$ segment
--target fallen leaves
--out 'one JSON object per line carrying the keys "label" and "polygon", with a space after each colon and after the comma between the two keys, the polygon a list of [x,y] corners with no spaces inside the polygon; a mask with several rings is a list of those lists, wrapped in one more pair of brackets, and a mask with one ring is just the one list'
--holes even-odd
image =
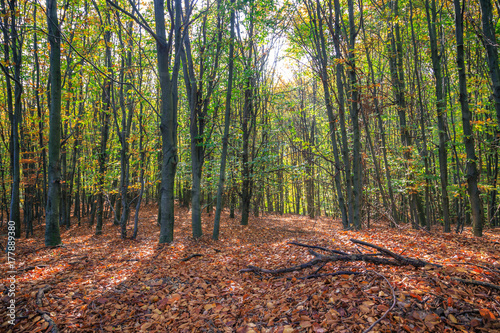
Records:
{"label": "fallen leaves", "polygon": [[[461,235],[436,233],[432,235],[409,229],[401,230],[382,227],[357,232],[341,230],[341,224],[326,218],[318,218],[313,225],[308,218],[294,215],[277,216],[271,215],[252,219],[247,227],[238,226],[238,221],[223,217],[221,240],[215,243],[207,236],[197,241],[190,238],[190,214],[185,210],[177,208],[176,241],[168,246],[157,246],[158,230],[155,224],[156,206],[141,210],[141,218],[144,223],[143,234],[137,241],[121,240],[117,237],[117,229],[110,223],[104,227],[105,234],[97,237],[85,226],[72,228],[63,233],[65,248],[43,249],[43,229],[36,229],[36,239],[29,242],[19,241],[19,248],[25,258],[19,270],[19,292],[16,296],[18,320],[12,332],[43,332],[51,326],[37,311],[36,298],[40,289],[50,286],[40,299],[44,309],[61,331],[78,332],[102,331],[143,332],[164,331],[167,326],[170,332],[306,332],[362,332],[388,312],[374,330],[399,331],[491,331],[498,330],[498,304],[500,297],[485,286],[460,283],[455,278],[499,284],[500,276],[494,265],[500,261],[495,245],[500,239],[497,233],[488,233],[482,241],[472,237],[467,233]],[[288,273],[278,278],[237,272],[249,264],[261,267],[281,268],[299,264],[312,258],[307,252],[286,243],[295,241],[342,251],[349,247],[351,237],[384,247],[399,254],[441,264],[443,268],[426,265],[421,268],[387,267],[365,263],[329,263],[321,269],[325,272],[374,270],[386,277],[395,290],[396,306],[390,310],[392,293],[386,283],[372,276],[346,274],[303,280],[299,274]],[[204,214],[204,228],[208,234],[213,217]],[[0,276],[2,283],[6,284],[6,276]]]}

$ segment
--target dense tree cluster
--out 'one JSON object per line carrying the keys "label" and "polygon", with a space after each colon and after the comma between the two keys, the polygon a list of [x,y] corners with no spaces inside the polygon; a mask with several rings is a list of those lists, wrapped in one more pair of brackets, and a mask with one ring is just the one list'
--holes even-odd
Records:
{"label": "dense tree cluster", "polygon": [[191,207],[193,238],[202,236],[201,210],[216,207],[213,239],[218,239],[220,212],[224,207],[240,212],[241,225],[248,224],[248,215],[269,212],[305,214],[312,218],[324,214],[341,218],[344,228],[361,229],[370,219],[383,217],[392,225],[408,223],[419,229],[441,224],[446,232],[472,224],[475,236],[481,236],[483,226],[497,226],[498,133],[500,118],[500,74],[496,25],[499,15],[498,3],[490,0],[327,0],[209,0],[205,1],[159,0],[76,0],[62,1],[1,0],[2,79],[0,83],[0,219],[16,221],[16,237],[32,235],[34,225],[46,223],[46,246],[61,244],[59,226],[69,227],[72,214],[78,223],[89,223],[99,235],[106,217],[121,226],[121,238],[127,238],[127,226],[135,207],[133,239],[138,235],[140,203],[157,203],[161,244],[174,241],[174,200]]}

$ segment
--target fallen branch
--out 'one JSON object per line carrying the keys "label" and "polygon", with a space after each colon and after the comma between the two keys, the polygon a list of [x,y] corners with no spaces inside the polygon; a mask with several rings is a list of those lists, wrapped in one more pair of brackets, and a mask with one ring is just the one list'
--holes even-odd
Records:
{"label": "fallen branch", "polygon": [[428,265],[432,265],[438,267],[442,267],[441,265],[435,264],[430,263],[419,259],[416,259],[399,255],[391,251],[373,244],[353,239],[350,239],[351,242],[373,248],[384,254],[388,255],[388,256],[392,257],[398,261],[407,263],[417,268],[420,267],[424,267]]}
{"label": "fallen branch", "polygon": [[317,264],[322,262],[324,261],[319,258],[314,258],[314,259],[304,264],[299,265],[290,267],[289,268],[285,268],[273,270],[265,269],[250,265],[245,269],[240,270],[240,273],[247,272],[261,273],[276,274],[281,274],[301,270],[312,267]]}
{"label": "fallen branch", "polygon": [[337,254],[346,255],[347,253],[336,250],[330,249],[324,247],[311,245],[295,242],[288,242],[288,244],[304,247],[314,249],[318,249],[331,253]]}
{"label": "fallen branch", "polygon": [[498,285],[493,284],[481,281],[473,280],[467,280],[458,278],[454,278],[452,279],[466,284],[468,284],[482,286],[498,290],[500,290],[500,286]]}
{"label": "fallen branch", "polygon": [[204,255],[201,254],[192,254],[187,257],[180,260],[183,262],[186,262],[191,259],[195,257],[200,257]]}
{"label": "fallen branch", "polygon": [[324,277],[328,277],[342,275],[359,275],[363,274],[362,272],[348,271],[337,271],[337,272],[321,274],[312,274],[305,277],[297,278],[303,280],[315,278]]}
{"label": "fallen branch", "polygon": [[[380,265],[403,266],[413,266],[417,269],[428,265],[432,265],[437,267],[441,267],[440,265],[429,263],[425,261],[396,254],[391,251],[376,245],[362,241],[351,239],[352,243],[372,248],[379,252],[370,254],[356,253],[347,253],[318,246],[304,244],[300,243],[292,242],[290,244],[309,248],[309,253],[315,257],[307,262],[302,264],[290,267],[277,269],[265,269],[250,265],[247,268],[240,270],[240,273],[247,272],[273,274],[280,274],[312,268],[317,265],[320,266],[311,276],[322,276],[317,273],[324,267],[326,263],[339,261],[348,262],[353,262],[360,261]],[[328,255],[320,254],[312,249],[319,249],[328,252]]]}

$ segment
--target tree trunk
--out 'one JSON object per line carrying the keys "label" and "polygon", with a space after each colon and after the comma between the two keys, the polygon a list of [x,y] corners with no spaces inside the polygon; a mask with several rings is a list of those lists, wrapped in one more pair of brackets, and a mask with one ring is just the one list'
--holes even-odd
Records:
{"label": "tree trunk", "polygon": [[[6,78],[7,98],[8,111],[11,125],[10,142],[11,167],[12,181],[11,192],[10,213],[9,220],[14,222],[15,229],[13,230],[15,238],[21,237],[20,195],[20,143],[19,128],[21,121],[21,110],[22,106],[21,101],[22,88],[21,84],[22,48],[21,40],[17,30],[18,25],[17,18],[18,8],[14,0],[9,1],[8,5],[2,0],[2,10],[3,22],[2,29],[4,41],[11,41],[10,43],[4,42],[4,58],[6,64],[13,63],[14,71],[13,76],[5,66],[1,66]],[[14,81],[14,106],[12,99],[12,81]],[[12,52],[12,60],[10,60],[10,52]],[[9,52],[9,43],[11,47]]]}
{"label": "tree trunk", "polygon": [[429,6],[429,0],[426,0],[426,9],[428,26],[431,51],[431,57],[435,79],[436,101],[439,137],[439,159],[441,184],[442,208],[445,232],[450,232],[449,201],[447,188],[448,182],[447,151],[446,144],[447,138],[445,114],[445,97],[443,91],[443,86],[441,66],[437,43],[437,35],[436,28],[437,20],[436,5],[435,0],[432,0],[432,7]]}
{"label": "tree trunk", "polygon": [[[412,38],[414,61],[415,73],[417,84],[418,98],[418,102],[420,113],[419,122],[420,120],[420,128],[423,146],[420,155],[424,163],[426,188],[425,186],[425,220],[423,216],[420,219],[421,222],[425,221],[425,226],[430,230],[430,186],[431,186],[430,182],[431,176],[430,172],[428,151],[427,144],[427,138],[425,126],[425,121],[426,117],[424,111],[421,83],[419,60],[413,22],[413,5],[411,0],[410,1],[410,21]],[[419,204],[422,202],[417,202],[417,206]],[[419,212],[423,212],[422,208]]]}
{"label": "tree trunk", "polygon": [[[231,100],[233,76],[234,61],[235,17],[235,11],[233,7],[235,0],[231,0],[230,29],[229,56],[228,73],[225,108],[224,123],[224,132],[222,142],[222,149],[219,174],[216,209],[214,221],[214,228],[212,237],[214,240],[218,240],[220,227],[220,219],[222,208],[222,198],[226,176],[225,175],[227,156],[229,133],[231,110]],[[234,216],[234,209],[233,211],[233,218]]]}
{"label": "tree trunk", "polygon": [[[108,78],[103,79],[102,103],[103,109],[101,113],[101,138],[98,156],[98,162],[99,166],[97,202],[96,214],[97,218],[96,225],[96,235],[102,235],[104,203],[104,186],[106,167],[107,152],[106,152],[109,133],[109,126],[111,109],[111,103],[112,81]],[[108,73],[112,73],[111,50],[110,46],[111,42],[111,32],[106,29],[104,36],[105,45],[106,49],[105,54],[105,62]],[[107,10],[106,19],[108,26],[110,23],[110,14]]]}
{"label": "tree trunk", "polygon": [[354,20],[354,7],[353,0],[348,0],[349,24],[349,43],[350,43],[348,56],[349,70],[348,69],[351,93],[350,97],[351,101],[351,117],[353,136],[353,202],[351,203],[353,208],[353,220],[354,228],[361,229],[360,212],[362,193],[362,180],[361,157],[361,149],[359,123],[359,109],[358,104],[359,96],[356,72],[356,61],[354,52],[355,46],[355,41],[357,32]]}
{"label": "tree trunk", "polygon": [[49,141],[48,192],[46,214],[45,246],[57,246],[61,244],[59,224],[60,194],[61,178],[59,161],[60,157],[61,117],[61,69],[60,52],[61,44],[60,31],[57,14],[57,0],[47,0],[47,11],[48,37],[50,45],[50,94],[49,119]]}
{"label": "tree trunk", "polygon": [[[329,123],[330,139],[334,156],[335,170],[334,179],[339,208],[342,215],[342,221],[344,229],[349,228],[349,219],[342,191],[342,184],[340,171],[341,169],[341,165],[337,140],[336,135],[336,119],[334,115],[327,70],[328,63],[327,62],[326,43],[323,28],[323,21],[321,13],[319,0],[316,0],[315,12],[313,7],[309,11],[309,17],[315,17],[319,20],[317,32],[318,36],[316,44],[315,42],[316,54],[318,57],[320,72],[320,77],[322,82],[326,107]],[[344,104],[343,101],[343,87],[342,82],[338,80],[341,75],[338,71],[343,71],[343,67],[337,66],[337,84],[339,101],[339,108],[342,109]],[[335,31],[334,42],[339,38],[339,31]],[[337,0],[335,2],[336,8],[335,16],[340,15],[337,11]],[[341,57],[340,53],[336,53],[336,57],[340,59]],[[349,184],[347,181],[347,186],[349,189]]]}
{"label": "tree trunk", "polygon": [[[173,241],[174,221],[174,191],[176,167],[178,162],[177,147],[177,125],[178,83],[178,75],[180,68],[180,56],[179,52],[181,45],[181,0],[174,0],[172,5],[167,6],[170,16],[175,19],[170,23],[171,25],[168,41],[166,38],[165,25],[165,13],[164,0],[154,0],[154,9],[156,28],[157,61],[160,84],[161,96],[160,129],[162,141],[162,157],[161,180],[160,207],[161,213],[160,220],[160,234],[159,243],[170,243]],[[173,66],[171,69],[171,58],[174,57]]]}
{"label": "tree trunk", "polygon": [[469,109],[464,54],[463,27],[463,9],[465,6],[465,2],[461,5],[460,0],[454,0],[455,16],[455,31],[457,46],[457,62],[459,77],[459,97],[462,113],[462,120],[465,146],[467,158],[467,174],[466,176],[471,207],[473,226],[473,230],[474,236],[482,237],[483,222],[482,220],[480,194],[477,184],[479,175],[476,164],[477,159],[475,152],[473,132],[471,123],[472,115]]}

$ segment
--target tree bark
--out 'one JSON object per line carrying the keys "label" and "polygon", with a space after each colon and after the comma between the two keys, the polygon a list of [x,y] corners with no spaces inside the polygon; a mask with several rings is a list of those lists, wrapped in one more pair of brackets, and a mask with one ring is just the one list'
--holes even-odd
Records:
{"label": "tree bark", "polygon": [[[160,205],[161,215],[159,220],[160,224],[160,234],[159,243],[172,243],[174,235],[174,189],[176,168],[178,163],[177,146],[177,125],[178,83],[178,76],[180,68],[180,56],[179,52],[181,45],[181,0],[174,0],[167,6],[171,21],[169,36],[167,41],[165,26],[165,13],[164,0],[154,0],[154,10],[156,30],[157,61],[160,84],[161,96],[160,129],[162,141],[162,157],[161,178]],[[171,62],[173,56],[173,66],[171,69]]]}
{"label": "tree bark", "polygon": [[455,16],[455,31],[457,46],[457,63],[459,78],[459,98],[461,107],[465,149],[466,149],[467,161],[466,163],[467,169],[466,177],[468,186],[468,190],[471,207],[473,226],[473,234],[478,237],[482,236],[483,223],[481,209],[480,192],[477,185],[479,175],[476,164],[477,158],[475,152],[473,132],[471,123],[472,115],[469,108],[464,53],[463,26],[463,17],[465,5],[465,1],[461,4],[461,0],[454,0]]}
{"label": "tree bark", "polygon": [[220,227],[220,219],[222,208],[222,198],[226,176],[225,173],[226,167],[229,133],[231,110],[231,104],[232,88],[234,64],[234,41],[235,35],[234,31],[235,27],[235,13],[234,4],[235,0],[231,0],[230,29],[228,76],[225,107],[224,124],[224,131],[222,145],[223,143],[220,163],[219,180],[218,184],[216,210],[214,221],[214,228],[212,237],[214,240],[218,240]]}
{"label": "tree bark", "polygon": [[60,196],[61,177],[60,170],[60,149],[61,127],[61,65],[60,56],[61,40],[57,12],[57,0],[47,0],[47,13],[48,35],[50,46],[50,95],[49,118],[49,139],[48,192],[46,212],[45,246],[57,246],[61,244],[59,224]]}
{"label": "tree bark", "polygon": [[446,143],[447,139],[445,112],[445,97],[443,91],[442,71],[441,69],[440,56],[438,51],[436,25],[437,23],[437,19],[436,0],[432,0],[432,6],[429,5],[429,0],[426,0],[426,9],[428,26],[431,51],[431,56],[435,80],[436,103],[439,137],[439,159],[441,183],[442,206],[444,226],[444,232],[450,232],[449,201],[447,188],[448,182],[447,151]]}
{"label": "tree bark", "polygon": [[361,229],[360,212],[362,193],[362,180],[361,157],[360,128],[359,130],[359,108],[358,104],[359,96],[358,86],[356,74],[356,60],[354,52],[355,46],[355,41],[357,32],[354,20],[354,5],[353,0],[348,0],[349,26],[349,49],[348,56],[350,88],[351,109],[350,112],[353,134],[353,195],[352,199],[353,213],[353,224],[354,228]]}

